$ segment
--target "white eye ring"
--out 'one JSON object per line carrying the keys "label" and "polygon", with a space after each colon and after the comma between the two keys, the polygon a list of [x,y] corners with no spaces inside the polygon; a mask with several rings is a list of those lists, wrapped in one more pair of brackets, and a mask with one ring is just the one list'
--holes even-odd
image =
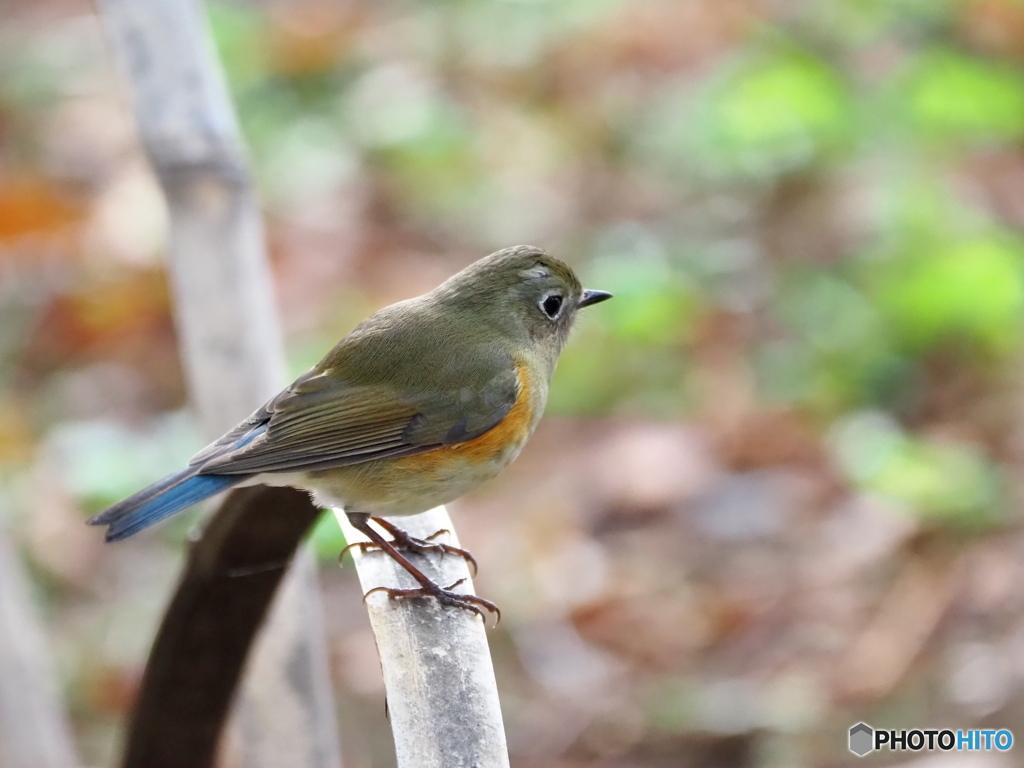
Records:
{"label": "white eye ring", "polygon": [[538,305],[543,313],[551,320],[557,320],[565,304],[563,296],[559,293],[553,293],[545,295]]}

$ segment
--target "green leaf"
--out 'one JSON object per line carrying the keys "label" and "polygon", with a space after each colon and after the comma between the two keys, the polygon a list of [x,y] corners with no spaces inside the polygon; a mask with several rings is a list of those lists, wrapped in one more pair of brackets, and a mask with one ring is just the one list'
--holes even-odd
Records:
{"label": "green leaf", "polygon": [[236,90],[250,86],[264,79],[268,74],[267,47],[267,17],[262,10],[249,6],[217,2],[208,5],[208,18],[214,43],[231,87]]}
{"label": "green leaf", "polygon": [[333,512],[329,510],[323,513],[314,528],[311,537],[313,547],[318,559],[325,562],[336,561],[348,543],[341,529]]}
{"label": "green leaf", "polygon": [[889,497],[904,504],[911,512],[960,524],[983,524],[995,522],[1000,518],[999,492],[1000,485],[995,468],[979,449],[969,444],[925,440],[905,433],[895,421],[878,412],[859,412],[851,415],[839,422],[833,431],[832,442],[838,465],[854,486]]}
{"label": "green leaf", "polygon": [[895,97],[911,126],[919,136],[934,140],[986,140],[1009,141],[1024,138],[1024,78],[1019,71],[997,63],[948,51],[939,51],[922,55],[911,66],[899,85]]}
{"label": "green leaf", "polygon": [[879,306],[888,317],[896,333],[906,347],[920,351],[949,338],[963,338],[993,351],[1004,351],[1021,339],[1020,321],[1024,315],[1024,239],[1008,234],[996,234],[938,246],[934,253],[925,251],[906,254],[890,267],[878,266],[882,273],[878,291]]}
{"label": "green leaf", "polygon": [[758,175],[781,173],[806,164],[828,151],[844,144],[850,136],[852,112],[846,85],[828,65],[807,53],[792,48],[765,55],[752,57],[713,85],[696,116],[697,150],[703,162],[722,171]]}

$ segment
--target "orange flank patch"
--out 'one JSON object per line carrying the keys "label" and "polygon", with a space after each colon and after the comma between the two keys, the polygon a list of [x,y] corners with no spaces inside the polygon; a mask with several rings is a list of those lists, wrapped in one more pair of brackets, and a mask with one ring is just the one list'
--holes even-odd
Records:
{"label": "orange flank patch", "polygon": [[517,370],[519,389],[515,404],[506,417],[490,430],[479,436],[468,441],[438,448],[423,453],[391,460],[394,466],[426,472],[439,469],[456,458],[461,458],[471,463],[485,463],[496,458],[507,448],[520,446],[527,438],[533,419],[531,380],[525,366],[519,363]]}
{"label": "orange flank patch", "polygon": [[374,460],[317,473],[323,479],[323,487],[335,497],[346,500],[346,508],[371,510],[379,515],[398,515],[415,514],[455,499],[497,474],[522,448],[537,417],[534,402],[536,383],[527,367],[519,360],[517,367],[519,389],[515,403],[510,411],[496,426],[474,439],[405,457]]}

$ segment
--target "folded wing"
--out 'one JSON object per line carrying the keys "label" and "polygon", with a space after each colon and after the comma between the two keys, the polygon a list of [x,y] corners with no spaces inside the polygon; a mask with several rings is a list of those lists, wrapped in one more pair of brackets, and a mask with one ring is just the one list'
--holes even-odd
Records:
{"label": "folded wing", "polygon": [[351,385],[327,373],[311,371],[229,433],[194,457],[191,464],[200,466],[199,474],[250,475],[266,472],[296,472],[326,469],[383,458],[410,455],[475,438],[495,426],[512,410],[520,385],[512,362],[479,386],[460,387],[455,391],[428,394],[404,392],[383,385],[367,386]]}

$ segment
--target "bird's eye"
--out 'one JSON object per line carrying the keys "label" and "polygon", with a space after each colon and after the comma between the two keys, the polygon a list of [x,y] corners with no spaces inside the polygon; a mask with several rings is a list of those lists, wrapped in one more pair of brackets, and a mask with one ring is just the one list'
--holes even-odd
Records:
{"label": "bird's eye", "polygon": [[540,305],[543,312],[552,320],[557,318],[562,307],[563,301],[563,296],[556,294],[552,294],[547,296],[542,300]]}

